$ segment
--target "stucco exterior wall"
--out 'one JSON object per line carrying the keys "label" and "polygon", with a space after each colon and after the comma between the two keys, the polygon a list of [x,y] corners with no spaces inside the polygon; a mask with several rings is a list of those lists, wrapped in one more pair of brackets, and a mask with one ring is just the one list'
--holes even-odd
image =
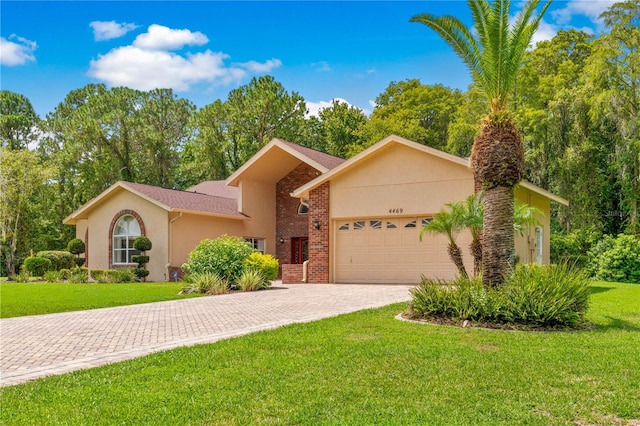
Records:
{"label": "stucco exterior wall", "polygon": [[114,266],[109,264],[110,239],[109,232],[109,227],[117,213],[123,210],[133,210],[143,219],[146,235],[153,242],[153,248],[146,253],[151,257],[147,268],[150,272],[147,281],[165,281],[165,267],[168,257],[167,222],[167,214],[166,210],[127,191],[119,191],[94,208],[86,220],[80,220],[76,226],[76,236],[84,240],[87,227],[90,246],[89,251],[88,264],[90,269],[110,269]]}
{"label": "stucco exterior wall", "polygon": [[249,220],[244,221],[244,227],[241,236],[255,238],[265,238],[265,253],[275,256],[276,254],[276,184],[263,181],[243,179],[239,185],[239,208],[241,212],[249,216]]}
{"label": "stucco exterior wall", "polygon": [[456,200],[462,200],[473,191],[474,185],[472,173],[467,167],[455,164],[405,146],[396,145],[387,148],[355,169],[333,179],[331,183],[331,219],[342,218],[401,216],[409,217],[429,213],[433,214],[439,211],[444,204]]}
{"label": "stucco exterior wall", "polygon": [[169,231],[171,235],[167,234],[167,238],[170,238],[172,242],[168,259],[168,263],[173,267],[179,267],[187,261],[189,253],[204,239],[214,239],[225,234],[244,237],[245,230],[243,221],[210,216],[206,216],[184,213],[182,214],[173,212],[170,216],[169,221]]}
{"label": "stucco exterior wall", "polygon": [[[543,244],[542,257],[542,263],[547,265],[550,261],[550,200],[522,187],[516,187],[514,193],[516,200],[522,203],[525,203],[542,211],[543,215],[537,217],[540,223],[542,230],[542,240]],[[537,262],[537,249],[536,226],[528,226],[523,235],[516,233],[515,238],[515,243],[516,253],[522,263],[533,263]]]}

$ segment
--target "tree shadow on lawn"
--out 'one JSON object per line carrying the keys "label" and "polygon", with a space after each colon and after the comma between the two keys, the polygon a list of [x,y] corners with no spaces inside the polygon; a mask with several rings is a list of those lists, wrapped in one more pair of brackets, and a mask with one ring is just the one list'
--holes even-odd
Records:
{"label": "tree shadow on lawn", "polygon": [[622,330],[627,331],[640,332],[640,327],[634,323],[623,319],[617,318],[610,316],[605,316],[606,319],[609,320],[609,323],[605,325],[598,324],[596,327],[597,330],[603,332],[615,330]]}
{"label": "tree shadow on lawn", "polygon": [[590,293],[591,295],[596,294],[603,293],[614,289],[614,287],[595,286],[591,286],[590,288],[589,286]]}

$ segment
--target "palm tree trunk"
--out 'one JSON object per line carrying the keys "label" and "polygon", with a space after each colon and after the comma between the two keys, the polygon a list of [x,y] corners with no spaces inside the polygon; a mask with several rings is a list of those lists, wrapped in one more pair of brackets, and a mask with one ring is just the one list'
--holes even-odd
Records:
{"label": "palm tree trunk", "polygon": [[483,287],[488,288],[503,285],[506,277],[512,267],[514,256],[514,231],[513,226],[514,204],[514,193],[512,187],[498,186],[494,188],[485,190],[482,250],[482,259]]}
{"label": "palm tree trunk", "polygon": [[480,273],[481,269],[482,261],[482,244],[480,239],[473,239],[469,247],[472,255],[474,259],[474,276],[476,276]]}
{"label": "palm tree trunk", "polygon": [[456,266],[458,270],[462,277],[468,278],[468,275],[462,259],[462,253],[459,247],[454,243],[450,243],[448,247],[448,253],[451,259]]}

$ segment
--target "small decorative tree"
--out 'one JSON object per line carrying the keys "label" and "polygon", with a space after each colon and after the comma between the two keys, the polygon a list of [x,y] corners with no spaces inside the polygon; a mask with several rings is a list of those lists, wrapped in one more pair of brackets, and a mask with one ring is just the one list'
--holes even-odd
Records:
{"label": "small decorative tree", "polygon": [[149,275],[149,271],[145,269],[144,265],[149,262],[149,256],[145,255],[144,253],[152,248],[152,243],[150,239],[146,236],[142,236],[135,239],[133,243],[133,248],[143,253],[140,255],[135,255],[130,258],[139,265],[133,271],[137,278],[143,281]]}
{"label": "small decorative tree", "polygon": [[79,238],[75,238],[68,242],[67,251],[77,256],[76,257],[75,262],[76,266],[80,267],[84,265],[86,259],[78,257],[80,254],[85,253],[86,247],[84,241]]}

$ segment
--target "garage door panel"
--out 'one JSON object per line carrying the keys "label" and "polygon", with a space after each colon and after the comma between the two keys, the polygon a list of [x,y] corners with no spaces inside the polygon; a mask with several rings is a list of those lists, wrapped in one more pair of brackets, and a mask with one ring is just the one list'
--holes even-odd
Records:
{"label": "garage door panel", "polygon": [[[447,252],[447,239],[437,235],[425,234],[421,242],[419,238],[421,226],[425,222],[424,218],[400,218],[376,219],[359,219],[348,222],[342,221],[336,223],[336,243],[334,248],[335,282],[396,283],[418,283],[421,275],[448,278],[455,276],[455,268],[450,262]],[[349,222],[349,227],[343,226]]]}

